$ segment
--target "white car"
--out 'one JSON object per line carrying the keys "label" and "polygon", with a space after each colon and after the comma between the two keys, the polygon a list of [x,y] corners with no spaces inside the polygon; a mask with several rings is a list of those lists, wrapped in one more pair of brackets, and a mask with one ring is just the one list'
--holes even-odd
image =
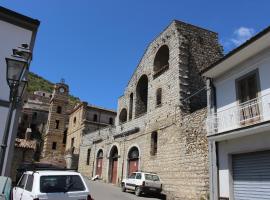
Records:
{"label": "white car", "polygon": [[18,183],[16,187],[14,187],[12,192],[13,200],[62,200],[60,199],[67,200],[93,200],[90,194],[86,184],[83,178],[80,173],[71,171],[65,171],[61,170],[57,171],[53,170],[40,171],[28,171],[23,174]]}
{"label": "white car", "polygon": [[153,193],[160,194],[162,191],[162,184],[158,175],[153,173],[143,172],[134,172],[127,178],[122,180],[121,185],[122,191],[124,192],[127,190],[131,190],[135,191],[135,195],[138,196],[139,196],[143,193]]}

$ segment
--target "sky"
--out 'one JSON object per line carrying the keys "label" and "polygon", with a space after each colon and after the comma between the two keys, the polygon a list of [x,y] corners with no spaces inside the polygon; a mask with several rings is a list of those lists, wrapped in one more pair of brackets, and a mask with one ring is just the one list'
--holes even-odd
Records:
{"label": "sky", "polygon": [[117,109],[117,100],[123,93],[147,46],[172,20],[176,19],[208,29],[218,33],[220,42],[223,46],[226,53],[238,46],[252,36],[270,25],[270,1],[266,0],[186,0],[42,0],[0,0],[0,5],[41,21],[36,40],[34,52],[34,58],[30,70],[52,82],[59,82],[62,77],[69,86],[71,94],[91,104],[113,109]]}

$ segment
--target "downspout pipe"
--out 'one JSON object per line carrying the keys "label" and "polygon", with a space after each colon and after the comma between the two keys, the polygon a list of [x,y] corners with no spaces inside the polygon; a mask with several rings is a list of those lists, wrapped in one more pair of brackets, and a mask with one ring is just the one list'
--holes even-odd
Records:
{"label": "downspout pipe", "polygon": [[[210,188],[210,200],[217,200],[219,196],[218,175],[218,144],[213,140],[208,140],[209,150],[209,168]],[[211,78],[207,78],[206,84],[207,88],[207,112],[208,116],[213,116],[216,112],[216,92],[215,87]],[[216,129],[213,130],[216,131]]]}

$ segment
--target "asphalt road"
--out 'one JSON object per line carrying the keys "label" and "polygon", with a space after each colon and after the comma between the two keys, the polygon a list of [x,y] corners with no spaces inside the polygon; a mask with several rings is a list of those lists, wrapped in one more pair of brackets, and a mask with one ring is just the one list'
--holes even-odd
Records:
{"label": "asphalt road", "polygon": [[87,179],[86,181],[91,195],[94,200],[160,200],[164,199],[164,197],[148,196],[142,195],[144,196],[140,197],[135,196],[135,194],[131,192],[121,192],[121,190],[120,188],[113,185],[95,181],[96,182],[91,181]]}

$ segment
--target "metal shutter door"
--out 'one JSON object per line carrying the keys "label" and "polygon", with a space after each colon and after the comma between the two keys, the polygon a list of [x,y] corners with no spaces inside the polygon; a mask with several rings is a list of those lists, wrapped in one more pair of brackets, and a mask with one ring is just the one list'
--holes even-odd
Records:
{"label": "metal shutter door", "polygon": [[232,155],[233,178],[234,198],[236,200],[270,200],[270,151],[262,151],[264,152],[259,152],[244,154]]}

